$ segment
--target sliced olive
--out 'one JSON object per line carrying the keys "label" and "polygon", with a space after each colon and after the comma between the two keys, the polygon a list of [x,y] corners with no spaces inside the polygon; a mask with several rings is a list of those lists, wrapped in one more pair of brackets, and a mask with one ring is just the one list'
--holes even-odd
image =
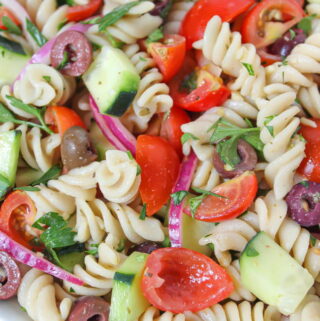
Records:
{"label": "sliced olive", "polygon": [[127,254],[129,255],[134,252],[136,251],[149,254],[158,249],[162,247],[161,245],[155,242],[147,241],[130,247]]}
{"label": "sliced olive", "polygon": [[289,211],[289,215],[299,224],[306,227],[313,226],[320,224],[320,184],[315,182],[305,181],[292,186],[293,187],[286,197],[286,201],[288,206]]}
{"label": "sliced olive", "polygon": [[108,321],[109,317],[109,304],[103,299],[99,297],[89,296],[85,296],[87,297],[83,297],[76,302],[69,316],[68,321]]}
{"label": "sliced olive", "polygon": [[97,156],[94,151],[92,147],[88,132],[81,127],[75,126],[68,129],[64,134],[62,138],[61,149],[61,154],[62,162],[66,170],[70,170],[74,168],[81,167],[89,164],[96,160]]}
{"label": "sliced olive", "polygon": [[6,300],[16,295],[18,289],[21,282],[21,274],[18,266],[14,260],[5,252],[0,251],[0,300]]}
{"label": "sliced olive", "polygon": [[254,169],[257,163],[257,156],[255,151],[253,147],[244,140],[240,139],[237,146],[237,151],[241,160],[239,164],[236,165],[234,169],[230,170],[226,170],[226,164],[222,160],[220,156],[216,150],[214,152],[213,159],[213,163],[215,168],[220,175],[224,178],[232,178],[236,176],[240,175],[246,171],[249,171]]}

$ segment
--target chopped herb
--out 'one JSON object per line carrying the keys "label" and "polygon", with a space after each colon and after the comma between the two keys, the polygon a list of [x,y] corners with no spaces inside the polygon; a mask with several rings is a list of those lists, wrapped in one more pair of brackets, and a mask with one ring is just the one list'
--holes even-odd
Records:
{"label": "chopped herb", "polygon": [[304,187],[309,188],[309,181],[301,181],[299,184],[303,185]]}
{"label": "chopped herb", "polygon": [[295,103],[299,104],[300,106],[301,104],[301,103],[299,99],[297,97],[295,100]]}
{"label": "chopped herb", "polygon": [[71,293],[75,293],[75,290],[71,287],[70,286],[69,292]]}
{"label": "chopped herb", "polygon": [[49,76],[43,76],[42,78],[49,83],[51,82],[51,77]]}
{"label": "chopped herb", "polygon": [[227,197],[214,193],[210,191],[204,190],[199,188],[193,187],[192,189],[196,192],[200,194],[202,194],[206,196],[209,195],[214,196],[220,198],[224,198],[226,199]]}
{"label": "chopped herb", "polygon": [[119,20],[130,11],[130,9],[137,5],[141,3],[141,1],[133,1],[117,7],[110,12],[106,14],[106,15],[100,18],[101,17],[94,18],[86,21],[83,23],[90,24],[98,24],[99,26],[99,31],[105,31],[107,27],[111,26]]}
{"label": "chopped herb", "polygon": [[86,251],[86,253],[90,255],[95,256],[98,254],[98,250],[99,244],[90,244],[89,246],[89,250]]}
{"label": "chopped herb", "polygon": [[283,70],[282,75],[282,80],[284,84],[285,81],[285,75]]}
{"label": "chopped herb", "polygon": [[271,136],[275,137],[274,136],[274,127],[272,126],[267,125],[266,127]]}
{"label": "chopped herb", "polygon": [[33,186],[43,184],[47,184],[48,181],[56,178],[60,175],[61,171],[61,167],[59,165],[55,165],[52,167],[46,172],[38,179],[32,182],[33,183],[29,184]]}
{"label": "chopped herb", "polygon": [[256,249],[252,247],[248,247],[246,250],[246,255],[249,257],[255,257],[259,255],[259,253]]}
{"label": "chopped herb", "polygon": [[312,247],[315,247],[317,239],[312,235],[310,233],[310,243]]}
{"label": "chopped herb", "polygon": [[2,19],[2,24],[6,27],[8,32],[13,34],[20,35],[22,34],[22,32],[20,28],[13,22],[11,18],[7,16],[3,16]]}
{"label": "chopped herb", "polygon": [[0,198],[2,198],[9,190],[11,186],[11,185],[8,179],[4,176],[0,174]]}
{"label": "chopped herb", "polygon": [[162,247],[171,247],[171,245],[170,238],[167,236],[165,236],[165,238],[163,242],[162,243]]}
{"label": "chopped herb", "polygon": [[211,243],[207,244],[207,245],[212,252],[214,252],[214,244],[212,243]]}
{"label": "chopped herb", "polygon": [[35,25],[28,19],[26,19],[26,22],[27,30],[31,36],[40,48],[41,47],[47,42],[47,40]]}
{"label": "chopped herb", "polygon": [[131,152],[132,151],[128,151],[125,153],[127,153],[129,160],[134,160],[134,158]]}
{"label": "chopped herb", "polygon": [[125,239],[121,239],[118,244],[118,245],[116,249],[117,252],[122,252],[124,250],[125,246]]}
{"label": "chopped herb", "polygon": [[69,55],[68,51],[65,50],[63,53],[63,58],[57,67],[58,70],[62,70],[69,62]]}
{"label": "chopped herb", "polygon": [[114,38],[108,30],[105,30],[104,33],[106,36],[112,47],[120,49],[125,45],[125,43],[116,39],[117,38]]}
{"label": "chopped herb", "polygon": [[184,144],[189,140],[199,140],[199,138],[190,133],[184,133],[181,137],[181,143]]}
{"label": "chopped herb", "polygon": [[316,14],[311,14],[313,15],[307,16],[301,19],[297,26],[300,30],[301,28],[307,36],[311,33],[312,27],[312,20],[316,18]]}
{"label": "chopped herb", "polygon": [[[11,121],[18,124],[26,124],[26,125],[40,128],[50,134],[52,134],[53,133],[49,127],[45,124],[44,120],[44,116],[45,108],[37,108],[30,105],[24,104],[21,100],[16,98],[12,96],[6,96],[6,97],[10,102],[13,106],[26,112],[33,115],[34,116],[39,120],[40,124],[36,124],[28,121],[24,121],[16,119],[13,114],[9,111],[1,104],[0,105],[0,120],[1,122],[3,118],[7,118],[6,122],[7,121]],[[2,113],[4,110],[4,116]]]}
{"label": "chopped herb", "polygon": [[185,77],[181,83],[181,88],[179,88],[183,91],[187,91],[189,93],[197,88],[197,75],[195,71],[193,71]]}
{"label": "chopped herb", "polygon": [[137,164],[137,169],[136,176],[139,176],[141,173],[142,172],[141,168],[139,164]]}
{"label": "chopped herb", "polygon": [[296,37],[296,33],[293,29],[289,29],[290,36],[290,40],[292,40]]}
{"label": "chopped herb", "polygon": [[144,62],[148,60],[147,59],[141,56],[139,56],[139,60]]}
{"label": "chopped herb", "polygon": [[68,22],[69,21],[65,20],[61,22],[60,22],[57,27],[57,30],[60,31]]}
{"label": "chopped herb", "polygon": [[247,118],[244,119],[249,128],[254,128],[254,126],[251,120]]}
{"label": "chopped herb", "polygon": [[242,62],[242,64],[246,69],[249,75],[251,76],[255,76],[255,73],[252,65],[248,63]]}
{"label": "chopped herb", "polygon": [[286,66],[287,64],[288,66],[288,60],[285,58],[288,58],[284,56],[280,57],[282,58],[282,65]]}
{"label": "chopped herb", "polygon": [[27,312],[26,308],[25,308],[22,306],[20,306],[20,310],[24,312]]}
{"label": "chopped herb", "polygon": [[73,6],[74,4],[74,0],[57,0],[58,7],[59,6],[61,6],[66,4],[70,6]]}
{"label": "chopped herb", "polygon": [[146,216],[146,204],[144,203],[140,213],[139,219],[141,220],[145,220]]}
{"label": "chopped herb", "polygon": [[147,44],[154,42],[156,42],[160,40],[164,37],[164,35],[161,29],[159,28],[155,30],[154,30],[148,37],[146,41]]}
{"label": "chopped herb", "polygon": [[22,187],[17,187],[12,190],[16,190],[29,191],[32,192],[39,191],[41,190],[37,187],[29,186],[20,186]]}
{"label": "chopped herb", "polygon": [[266,196],[270,190],[271,189],[260,189],[259,187],[257,194],[258,198],[260,196]]}
{"label": "chopped herb", "polygon": [[171,195],[174,205],[179,205],[188,194],[188,191],[182,190],[183,191],[179,191],[172,194]]}

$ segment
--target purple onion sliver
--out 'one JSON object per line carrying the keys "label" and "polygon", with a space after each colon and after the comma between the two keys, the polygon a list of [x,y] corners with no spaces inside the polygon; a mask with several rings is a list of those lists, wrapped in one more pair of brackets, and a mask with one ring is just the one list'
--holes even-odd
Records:
{"label": "purple onion sliver", "polygon": [[[169,212],[169,236],[171,243],[172,247],[182,247],[182,225],[183,203],[176,205],[171,201]],[[181,165],[179,174],[177,182],[173,190],[173,193],[184,190],[188,191],[190,187],[192,181],[193,175],[197,165],[197,159],[196,155],[192,152],[191,154],[184,159]]]}
{"label": "purple onion sliver", "polygon": [[78,278],[66,271],[43,258],[39,257],[34,253],[12,239],[4,233],[0,231],[0,250],[8,253],[15,260],[28,266],[42,271],[55,277],[72,283],[80,286],[84,284],[84,282]]}

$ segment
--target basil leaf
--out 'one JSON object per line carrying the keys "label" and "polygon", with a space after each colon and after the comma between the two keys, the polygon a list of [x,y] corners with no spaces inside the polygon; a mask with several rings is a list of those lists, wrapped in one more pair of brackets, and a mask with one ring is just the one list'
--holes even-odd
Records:
{"label": "basil leaf", "polygon": [[189,140],[199,140],[199,138],[190,133],[184,133],[181,137],[181,143],[184,144]]}
{"label": "basil leaf", "polygon": [[248,63],[242,62],[242,64],[246,69],[249,75],[251,76],[255,76],[255,73],[252,65]]}
{"label": "basil leaf", "polygon": [[8,32],[18,35],[21,35],[22,33],[21,29],[13,22],[11,18],[7,16],[3,16],[2,19],[2,24],[6,27]]}
{"label": "basil leaf", "polygon": [[32,182],[30,185],[35,186],[35,185],[46,184],[49,180],[57,178],[60,174],[61,173],[61,169],[59,165],[55,165],[52,167],[46,172],[38,179]]}
{"label": "basil leaf", "polygon": [[36,187],[30,186],[19,186],[21,187],[17,187],[12,190],[16,190],[29,191],[31,192],[36,191],[40,191],[40,189]]}
{"label": "basil leaf", "polygon": [[141,210],[139,218],[141,220],[145,220],[146,216],[146,204],[143,204],[142,210]]}
{"label": "basil leaf", "polygon": [[40,48],[41,47],[47,42],[47,40],[39,30],[36,25],[35,25],[28,19],[26,19],[26,22],[27,30],[31,36]]}
{"label": "basil leaf", "polygon": [[176,192],[172,194],[171,193],[171,197],[175,206],[179,205],[188,194],[188,191],[183,190],[181,191]]}
{"label": "basil leaf", "polygon": [[256,249],[252,247],[248,247],[245,252],[247,253],[245,254],[249,257],[255,257],[259,255],[259,253]]}
{"label": "basil leaf", "polygon": [[159,28],[155,30],[150,34],[149,35],[146,41],[147,43],[148,44],[154,42],[156,42],[164,38],[164,35],[161,29]]}

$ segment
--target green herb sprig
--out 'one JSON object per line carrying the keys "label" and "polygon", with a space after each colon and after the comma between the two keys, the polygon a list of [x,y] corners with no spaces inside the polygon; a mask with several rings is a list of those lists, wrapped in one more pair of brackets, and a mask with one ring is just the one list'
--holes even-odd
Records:
{"label": "green herb sprig", "polygon": [[31,36],[40,48],[41,47],[47,42],[47,41],[46,37],[43,35],[37,27],[37,26],[32,23],[29,19],[26,19],[26,24],[27,30]]}
{"label": "green herb sprig", "polygon": [[18,35],[21,35],[22,33],[21,29],[13,22],[11,18],[7,16],[3,16],[2,19],[2,24],[7,28],[6,32],[7,31],[10,33]]}

